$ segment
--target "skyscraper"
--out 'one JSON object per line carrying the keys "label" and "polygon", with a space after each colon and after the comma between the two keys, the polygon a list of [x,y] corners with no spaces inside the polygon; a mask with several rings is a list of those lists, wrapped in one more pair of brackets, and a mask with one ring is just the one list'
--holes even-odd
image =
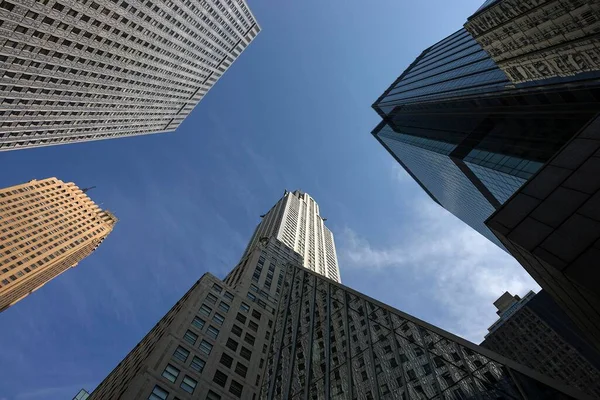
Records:
{"label": "skyscraper", "polygon": [[585,337],[558,305],[543,289],[537,294],[531,291],[522,298],[506,292],[494,304],[498,309],[499,319],[491,326],[481,346],[496,352],[508,358],[542,373],[547,376],[574,387],[594,397],[600,397],[600,354],[587,342]]}
{"label": "skyscraper", "polygon": [[74,1],[54,0],[27,2],[11,0],[1,0],[0,5],[0,67],[4,74],[0,79],[0,150],[7,150],[174,131],[261,30],[244,0],[208,0],[200,2],[181,0],[154,2],[139,0],[78,0]]}
{"label": "skyscraper", "polygon": [[0,311],[4,310],[31,293],[68,269],[75,266],[97,248],[112,230],[118,219],[108,211],[100,209],[86,194],[86,189],[81,189],[72,183],[66,183],[56,178],[47,178],[39,181],[35,180],[0,190]]}
{"label": "skyscraper", "polygon": [[91,394],[90,399],[208,400],[285,398],[338,399],[420,399],[424,396],[443,392],[447,399],[460,399],[469,396],[506,395],[516,399],[543,394],[549,399],[586,397],[490,352],[364,296],[315,271],[305,268],[302,256],[276,237],[280,229],[268,228],[280,223],[279,219],[290,200],[312,201],[309,196],[300,192],[287,193],[263,219],[238,265],[222,281],[206,273],[155,326]]}
{"label": "skyscraper", "polygon": [[486,2],[475,14],[470,17],[465,27],[491,56],[496,63],[507,75],[513,83],[527,82],[555,77],[566,77],[600,70],[600,48],[596,36],[600,31],[600,6],[597,1],[586,0],[564,1],[558,0],[540,1],[524,0],[497,0]]}
{"label": "skyscraper", "polygon": [[267,213],[262,216],[263,220],[257,227],[245,251],[244,256],[263,238],[275,237],[289,248],[302,255],[305,267],[331,279],[341,282],[333,234],[323,223],[327,220],[320,215],[319,206],[308,194],[298,190],[291,192],[286,190],[283,196]]}
{"label": "skyscraper", "polygon": [[466,29],[461,29],[423,52],[372,106],[383,119],[372,134],[427,192],[436,202],[495,243],[504,247],[483,222],[505,202],[600,111],[600,85],[598,79],[589,75],[514,85]]}

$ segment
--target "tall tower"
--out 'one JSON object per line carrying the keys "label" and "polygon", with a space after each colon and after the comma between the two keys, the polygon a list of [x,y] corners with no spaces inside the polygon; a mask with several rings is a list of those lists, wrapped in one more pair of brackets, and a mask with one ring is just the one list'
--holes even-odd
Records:
{"label": "tall tower", "polygon": [[262,220],[257,227],[244,254],[245,255],[263,238],[275,237],[289,248],[302,255],[304,262],[304,267],[336,281],[341,282],[333,234],[325,225],[326,218],[320,215],[319,206],[311,196],[299,190],[292,192],[286,190],[282,198],[265,214],[261,216]]}
{"label": "tall tower", "polygon": [[0,39],[0,68],[4,74],[0,79],[0,114],[2,121],[0,128],[0,151],[174,131],[179,125],[256,36],[260,28],[244,0],[168,1],[145,1],[141,0],[111,1],[56,0],[25,2],[14,0],[2,0],[0,4]]}
{"label": "tall tower", "polygon": [[100,209],[86,194],[86,189],[80,189],[73,183],[66,183],[56,178],[38,180],[0,190],[0,311],[4,310],[68,269],[75,266],[97,248],[112,230],[118,219],[108,211]]}
{"label": "tall tower", "polygon": [[495,354],[358,293],[304,266],[302,256],[277,237],[288,201],[296,199],[310,203],[311,198],[299,192],[287,193],[264,218],[238,265],[222,280],[208,273],[202,276],[91,394],[90,400],[178,400],[337,399],[421,399],[434,397],[452,399],[477,398],[539,398],[542,392],[549,399],[586,398],[573,391]]}

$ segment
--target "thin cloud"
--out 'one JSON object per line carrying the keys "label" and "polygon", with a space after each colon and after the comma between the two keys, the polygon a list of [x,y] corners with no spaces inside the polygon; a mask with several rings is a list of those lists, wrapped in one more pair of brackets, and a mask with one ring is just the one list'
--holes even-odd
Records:
{"label": "thin cloud", "polygon": [[458,220],[440,207],[429,202],[413,202],[411,211],[414,219],[409,222],[410,232],[400,226],[396,237],[400,238],[396,244],[377,246],[347,226],[337,237],[338,251],[341,265],[346,268],[384,274],[400,274],[406,288],[400,288],[424,295],[433,303],[436,309],[429,310],[435,321],[425,315],[415,315],[478,343],[496,317],[491,303],[505,291],[522,294],[529,290],[538,288],[537,284],[514,259],[478,233]]}

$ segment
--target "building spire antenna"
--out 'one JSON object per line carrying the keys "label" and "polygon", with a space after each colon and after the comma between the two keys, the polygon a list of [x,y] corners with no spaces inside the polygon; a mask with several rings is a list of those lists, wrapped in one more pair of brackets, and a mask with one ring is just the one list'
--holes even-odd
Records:
{"label": "building spire antenna", "polygon": [[96,186],[92,186],[87,188],[82,189],[82,192],[85,193],[86,193],[91,190],[95,188],[96,188]]}

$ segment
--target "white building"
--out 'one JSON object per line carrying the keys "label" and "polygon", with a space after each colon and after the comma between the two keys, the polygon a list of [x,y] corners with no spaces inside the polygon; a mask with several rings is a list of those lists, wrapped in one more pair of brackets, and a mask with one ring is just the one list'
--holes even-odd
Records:
{"label": "white building", "polygon": [[324,224],[325,219],[320,214],[318,204],[309,195],[298,190],[291,192],[286,190],[283,197],[262,217],[263,219],[256,229],[243,257],[252,249],[261,238],[275,237],[295,251],[303,256],[305,267],[337,282],[341,281],[333,234]]}
{"label": "white building", "polygon": [[42,0],[34,1],[0,0],[0,96],[0,151],[128,136],[174,131],[258,33],[260,28],[244,0],[166,0],[162,1],[126,0]]}

